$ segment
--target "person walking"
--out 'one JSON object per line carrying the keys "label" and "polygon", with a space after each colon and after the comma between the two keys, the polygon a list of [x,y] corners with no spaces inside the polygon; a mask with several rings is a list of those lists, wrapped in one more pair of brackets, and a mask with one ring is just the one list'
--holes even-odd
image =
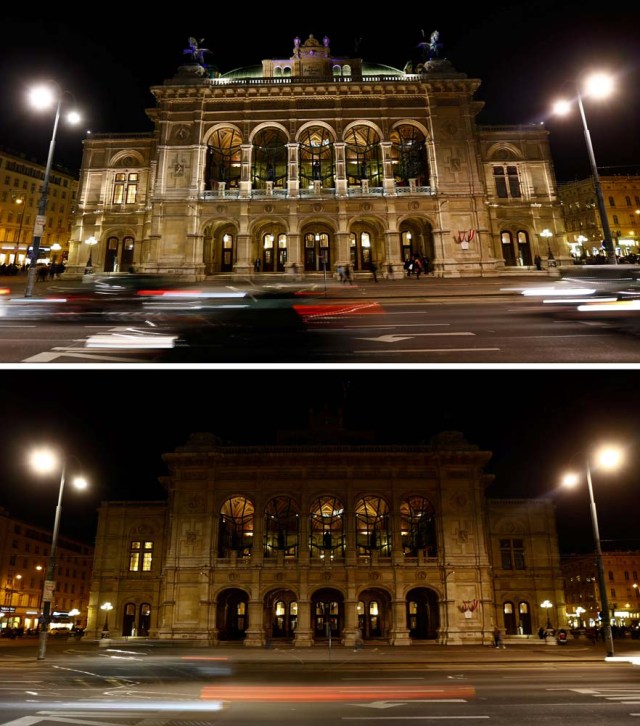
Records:
{"label": "person walking", "polygon": [[373,279],[373,280],[376,284],[378,282],[377,273],[377,266],[373,260],[370,263],[370,269],[372,273]]}
{"label": "person walking", "polygon": [[498,649],[506,649],[502,638],[502,634],[500,629],[496,626],[493,631],[494,647]]}
{"label": "person walking", "polygon": [[352,277],[351,272],[350,265],[346,264],[344,270],[345,281],[348,281],[349,285],[353,285]]}

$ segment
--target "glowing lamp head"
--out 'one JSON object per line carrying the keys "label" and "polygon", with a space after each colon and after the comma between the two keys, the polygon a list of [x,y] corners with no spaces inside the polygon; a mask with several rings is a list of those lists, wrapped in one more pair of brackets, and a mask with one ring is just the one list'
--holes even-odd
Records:
{"label": "glowing lamp head", "polygon": [[38,86],[32,89],[29,94],[29,99],[32,106],[38,110],[43,110],[52,107],[56,100],[55,94],[51,87],[45,85],[41,86]]}
{"label": "glowing lamp head", "polygon": [[48,473],[54,471],[58,465],[58,460],[52,452],[47,450],[36,450],[31,457],[31,464],[35,470],[41,473]]}
{"label": "glowing lamp head", "polygon": [[614,89],[614,85],[612,77],[604,73],[597,73],[592,75],[586,80],[585,86],[587,94],[594,98],[605,98],[611,95]]}

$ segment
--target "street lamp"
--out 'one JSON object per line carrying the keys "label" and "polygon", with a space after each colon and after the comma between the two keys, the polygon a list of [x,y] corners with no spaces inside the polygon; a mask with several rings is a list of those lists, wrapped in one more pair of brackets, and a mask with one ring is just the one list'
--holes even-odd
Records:
{"label": "street lamp", "polygon": [[[30,93],[31,104],[37,109],[46,109],[55,104],[56,111],[43,182],[33,234],[32,250],[25,293],[25,297],[32,297],[36,274],[36,268],[39,255],[40,241],[43,234],[46,221],[46,211],[50,173],[52,164],[58,126],[61,112],[61,108],[64,92],[57,83],[49,83],[48,85],[36,87]],[[73,111],[67,115],[67,120],[74,124],[80,122],[80,117],[77,112]]]}
{"label": "street lamp", "polygon": [[554,235],[547,227],[540,232],[540,236],[544,238],[547,242],[548,247],[547,254],[548,260],[554,260],[554,255],[551,249],[550,244],[550,238]]}
{"label": "street lamp", "polygon": [[540,605],[540,607],[544,608],[546,612],[547,621],[546,628],[551,630],[552,626],[549,615],[549,609],[553,607],[553,604],[548,599],[543,601]]}
{"label": "street lamp", "polygon": [[87,263],[85,270],[85,274],[91,274],[93,266],[92,261],[92,254],[93,246],[98,243],[97,237],[91,236],[86,240],[85,239],[85,244],[89,246],[89,255]]}
{"label": "street lamp", "polygon": [[99,607],[105,612],[105,621],[103,627],[102,638],[109,638],[109,626],[108,621],[109,611],[113,610],[113,606],[110,602],[106,602]]}
{"label": "street lamp", "polygon": [[[580,90],[576,83],[577,100],[583,127],[584,133],[594,184],[595,193],[603,231],[605,252],[608,264],[618,264],[614,248],[599,175],[585,113]],[[613,83],[611,78],[605,74],[599,73],[591,76],[587,79],[585,84],[587,95],[597,98],[605,98],[613,91]],[[568,113],[570,107],[570,102],[562,99],[554,104],[554,112],[561,115]]]}
{"label": "street lamp", "polygon": [[[590,508],[596,551],[596,559],[602,611],[602,620],[608,657],[612,657],[614,653],[614,648],[611,628],[610,613],[604,570],[596,507],[594,496],[589,456],[586,460],[586,476],[590,499]],[[617,467],[621,459],[621,452],[615,448],[608,447],[600,450],[597,460],[601,468],[612,469]],[[581,478],[575,474],[567,474],[563,479],[563,483],[568,486],[575,486]]]}
{"label": "street lamp", "polygon": [[[15,243],[14,259],[14,263],[17,267],[18,262],[20,239],[24,220],[25,212],[24,206],[23,208],[22,206],[18,231]],[[14,203],[17,205],[24,205],[24,197],[14,197]]]}
{"label": "street lamp", "polygon": [[[45,656],[52,601],[55,587],[55,559],[63,496],[66,474],[67,460],[65,457],[62,464],[57,507],[56,507],[52,540],[47,571],[43,588],[42,613],[37,660],[44,660]],[[39,450],[33,453],[31,459],[32,466],[38,471],[44,473],[54,470],[59,463],[57,457],[49,451]],[[83,477],[75,477],[73,481],[74,486],[79,489],[85,489],[88,485]]]}

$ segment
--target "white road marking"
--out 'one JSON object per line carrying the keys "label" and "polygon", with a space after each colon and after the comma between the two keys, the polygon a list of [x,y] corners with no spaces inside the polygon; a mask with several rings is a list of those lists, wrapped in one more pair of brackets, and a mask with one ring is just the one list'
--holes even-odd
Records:
{"label": "white road marking", "polygon": [[355,350],[354,353],[361,354],[375,354],[384,355],[400,353],[439,353],[462,352],[476,352],[499,351],[502,349],[498,348],[434,348],[432,349],[404,349],[382,350]]}
{"label": "white road marking", "polygon": [[377,341],[390,343],[399,342],[405,340],[409,340],[415,337],[422,336],[475,336],[475,333],[469,332],[438,332],[434,333],[414,333],[406,335],[396,335],[392,334],[380,336],[376,338],[357,338],[355,339],[364,340]]}

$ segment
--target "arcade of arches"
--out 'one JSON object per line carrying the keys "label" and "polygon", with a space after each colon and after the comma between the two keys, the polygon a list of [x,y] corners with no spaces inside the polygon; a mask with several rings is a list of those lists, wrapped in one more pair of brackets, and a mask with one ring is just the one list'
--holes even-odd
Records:
{"label": "arcade of arches", "polygon": [[[352,220],[346,232],[335,231],[334,222],[326,219],[305,223],[298,233],[289,232],[285,224],[277,219],[264,219],[256,222],[251,235],[240,235],[235,222],[231,220],[221,220],[205,226],[203,238],[203,252],[206,274],[232,273],[241,254],[240,241],[244,244],[254,272],[269,273],[284,273],[294,265],[298,271],[306,273],[332,273],[338,263],[349,264],[354,272],[368,271],[372,262],[378,264],[391,257],[404,263],[416,256],[429,258],[432,263],[436,256],[432,227],[428,220],[420,218],[409,218],[402,221],[397,232],[386,232],[378,220]],[[388,250],[391,243],[394,249]]]}

